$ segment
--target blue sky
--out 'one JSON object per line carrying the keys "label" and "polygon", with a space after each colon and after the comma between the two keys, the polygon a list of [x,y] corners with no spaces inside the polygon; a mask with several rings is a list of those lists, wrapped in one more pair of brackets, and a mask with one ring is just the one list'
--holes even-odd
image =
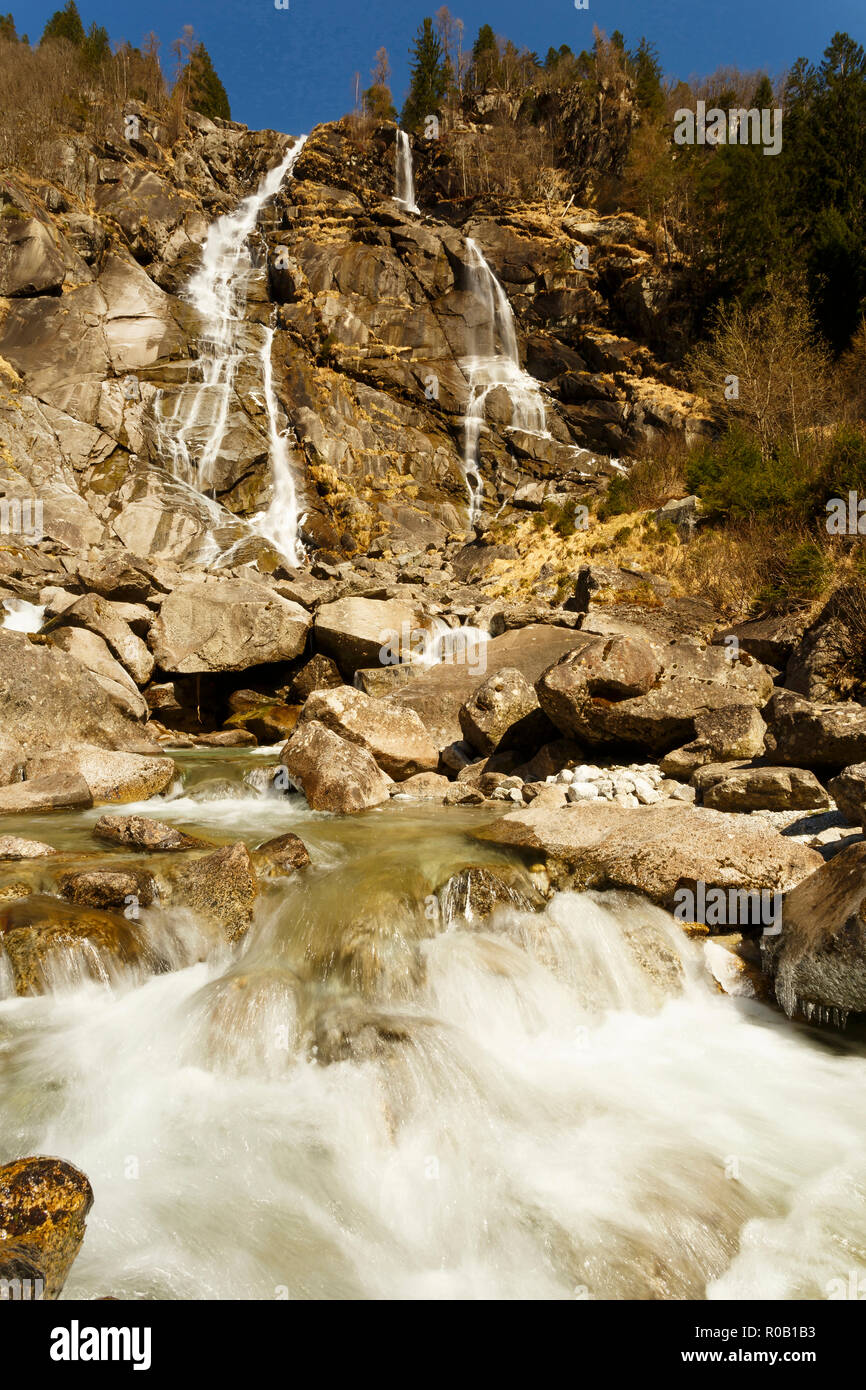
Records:
{"label": "blue sky", "polygon": [[[392,85],[397,105],[401,106],[409,78],[408,48],[423,17],[436,11],[440,0],[289,0],[289,9],[278,9],[272,0],[77,0],[85,24],[104,23],[113,39],[125,38],[138,45],[149,28],[162,38],[164,63],[170,63],[169,44],[187,22],[205,42],[228,92],[234,118],[256,128],[267,126],[298,135],[320,121],[338,118],[353,106],[353,74],[359,70],[363,87],[368,85],[375,52],[382,44],[388,49],[393,69]],[[499,33],[544,55],[549,47],[566,43],[578,50],[590,43],[594,24],[609,33],[618,27],[631,45],[644,33],[657,45],[666,73],[682,77],[709,72],[724,63],[779,74],[801,54],[817,60],[836,30],[845,30],[866,45],[866,6],[862,0],[705,0],[590,0],[589,10],[577,11],[572,0],[452,0],[450,11],[464,20],[469,44],[486,21]],[[0,0],[0,11],[10,6],[19,31],[35,41],[60,0]]]}

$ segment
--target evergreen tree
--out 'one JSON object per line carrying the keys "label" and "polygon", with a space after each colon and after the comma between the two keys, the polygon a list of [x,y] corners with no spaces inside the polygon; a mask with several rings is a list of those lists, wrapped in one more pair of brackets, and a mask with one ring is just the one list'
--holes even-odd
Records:
{"label": "evergreen tree", "polygon": [[92,23],[82,44],[82,58],[86,66],[92,70],[98,69],[105,62],[111,58],[111,47],[108,33],[104,26],[98,26]]}
{"label": "evergreen tree", "polygon": [[15,23],[11,12],[5,15],[0,15],[0,40],[4,40],[12,42],[17,42],[17,35]]}
{"label": "evergreen tree", "polygon": [[189,105],[192,109],[209,118],[231,119],[230,106],[226,91],[214,68],[210,57],[203,43],[199,42],[192,51],[184,78],[187,84],[188,99]]}
{"label": "evergreen tree", "polygon": [[665,98],[662,83],[662,71],[656,50],[645,38],[641,38],[639,45],[629,56],[629,66],[635,77],[637,105],[652,119],[661,120],[665,113]]}
{"label": "evergreen tree", "polygon": [[499,79],[499,50],[493,28],[488,24],[484,24],[480,29],[472,51],[472,71],[473,85],[477,88],[483,88],[494,84]]}
{"label": "evergreen tree", "polygon": [[66,6],[52,15],[45,26],[41,42],[58,39],[65,39],[77,46],[83,46],[85,39],[85,32],[75,0],[67,0]]}
{"label": "evergreen tree", "polygon": [[412,48],[413,61],[411,71],[411,82],[409,94],[404,105],[402,119],[407,129],[416,129],[422,125],[426,116],[435,113],[448,90],[448,75],[443,62],[443,52],[441,43],[433,28],[432,18],[424,18]]}

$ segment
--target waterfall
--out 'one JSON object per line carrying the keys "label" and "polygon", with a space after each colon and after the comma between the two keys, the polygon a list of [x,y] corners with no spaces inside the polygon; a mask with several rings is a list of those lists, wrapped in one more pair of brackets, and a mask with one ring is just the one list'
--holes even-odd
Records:
{"label": "waterfall", "polygon": [[396,133],[395,152],[395,201],[407,212],[419,214],[420,210],[416,205],[413,172],[413,166],[410,141],[405,131],[398,129]]}
{"label": "waterfall", "polygon": [[476,520],[480,512],[483,489],[478,456],[478,445],[485,418],[487,398],[496,387],[504,388],[511,402],[511,427],[543,436],[546,432],[544,403],[537,382],[521,368],[514,316],[508,298],[477,245],[471,238],[466,238],[468,288],[482,306],[483,314],[471,334],[472,353],[461,361],[461,365],[468,378],[469,389],[464,421],[464,445],[463,464],[470,502],[470,524]]}
{"label": "waterfall", "polygon": [[[250,280],[255,267],[247,245],[264,205],[273,197],[292,170],[308,137],[301,136],[279,165],[269,172],[255,193],[244,200],[234,212],[218,218],[210,229],[203,248],[201,265],[188,284],[185,297],[205,320],[200,340],[200,380],[179,390],[172,415],[168,417],[157,415],[158,445],[168,457],[173,475],[203,494],[217,486],[216,466],[225,438],[237,371],[246,351],[241,334]],[[273,541],[293,564],[297,562],[297,504],[284,429],[278,425],[279,408],[274,388],[271,355],[273,328],[267,328],[261,351],[260,367],[268,429],[269,457],[273,483],[273,499],[268,509],[249,522],[253,532]]]}

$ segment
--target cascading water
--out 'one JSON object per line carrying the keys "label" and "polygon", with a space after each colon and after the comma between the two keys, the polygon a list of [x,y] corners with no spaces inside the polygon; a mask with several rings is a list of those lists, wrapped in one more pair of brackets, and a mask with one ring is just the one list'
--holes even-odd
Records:
{"label": "cascading water", "polygon": [[545,407],[537,382],[521,368],[514,316],[506,294],[474,240],[466,238],[468,289],[481,304],[483,312],[472,335],[473,352],[461,361],[461,365],[468,380],[468,396],[464,420],[464,444],[463,465],[470,501],[470,525],[480,514],[483,489],[478,453],[479,440],[484,423],[488,396],[498,387],[504,388],[511,402],[511,428],[545,436]]}
{"label": "cascading water", "polygon": [[[246,350],[240,339],[249,285],[254,268],[247,242],[266,203],[273,197],[292,170],[308,137],[301,136],[279,165],[269,172],[255,193],[243,201],[234,212],[218,218],[207,234],[200,267],[187,286],[186,297],[204,319],[198,366],[202,379],[178,391],[173,412],[167,417],[157,412],[159,448],[167,455],[174,476],[205,495],[217,485],[217,465],[225,441],[237,372]],[[252,530],[272,541],[292,563],[297,563],[297,500],[285,431],[278,423],[279,409],[274,388],[271,355],[273,329],[266,329],[260,355],[263,395],[267,421],[273,496],[268,509],[250,522]]]}
{"label": "cascading water", "polygon": [[[290,830],[303,835],[313,866],[261,891],[252,932],[234,951],[173,910],[143,909],[137,926],[172,968],[146,979],[87,984],[58,977],[55,993],[5,1000],[0,951],[0,1164],[25,1153],[57,1153],[80,1166],[92,1181],[96,1201],[65,1298],[723,1299],[821,1299],[866,1263],[866,1060],[860,1045],[800,1029],[762,1003],[721,996],[703,967],[702,952],[663,911],[629,895],[560,893],[538,912],[521,909],[527,871],[471,837],[490,812],[391,806],[358,819],[311,816],[298,796],[256,795],[242,784],[243,766],[263,766],[261,753],[230,759],[185,755],[186,789],[173,799],[131,807],[218,838],[243,836],[251,844]],[[465,865],[483,862],[517,889],[493,917],[466,890]],[[52,839],[62,851],[90,848],[95,811],[54,817]],[[45,872],[36,861],[15,866],[16,876]],[[26,820],[8,827],[14,833],[45,833]]]}
{"label": "cascading water", "polygon": [[399,128],[396,133],[395,150],[395,201],[408,213],[419,214],[420,210],[416,204],[415,195],[411,146],[408,135]]}

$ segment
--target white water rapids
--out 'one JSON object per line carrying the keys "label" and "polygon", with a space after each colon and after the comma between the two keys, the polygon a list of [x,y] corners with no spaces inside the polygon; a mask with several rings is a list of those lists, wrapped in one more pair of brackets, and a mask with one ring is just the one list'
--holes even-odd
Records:
{"label": "white water rapids", "polygon": [[[201,383],[191,384],[178,392],[172,414],[158,418],[160,447],[176,477],[205,495],[216,486],[216,465],[225,443],[238,369],[249,349],[243,337],[250,335],[245,317],[248,288],[254,267],[248,244],[263,208],[290,175],[308,137],[302,135],[277,166],[268,173],[255,193],[245,199],[233,213],[217,218],[207,234],[200,267],[187,286],[186,297],[204,320],[205,327],[200,340]],[[268,509],[249,520],[252,531],[271,541],[293,565],[299,562],[298,505],[288,439],[273,384],[272,350],[274,330],[266,327],[259,356],[259,369],[267,423],[272,495]]]}
{"label": "white water rapids", "polygon": [[472,351],[461,363],[469,385],[464,421],[464,446],[463,465],[470,501],[470,524],[479,517],[483,492],[483,486],[478,455],[479,439],[484,425],[488,396],[498,387],[503,387],[511,402],[511,427],[541,435],[546,434],[544,402],[537,382],[521,368],[514,316],[506,294],[474,240],[466,237],[468,289],[480,302],[482,313],[473,332]]}
{"label": "white water rapids", "polygon": [[[136,985],[66,987],[49,996],[0,1001],[0,1163],[27,1153],[58,1154],[84,1168],[97,1197],[64,1297],[271,1299],[640,1298],[822,1299],[833,1281],[866,1271],[866,1060],[855,1044],[795,1026],[767,1006],[717,993],[700,951],[662,911],[621,895],[559,894],[542,914],[507,908],[482,923],[431,911],[436,885],[483,855],[470,833],[485,813],[399,807],[343,820],[309,814],[299,799],[255,795],[238,782],[244,766],[264,765],[259,754],[230,760],[191,755],[199,780],[175,800],[136,808],[228,840],[241,832],[250,844],[292,828],[309,846],[313,868],[262,893],[251,934],[237,951],[211,947],[203,960],[194,927],[175,917],[179,968]],[[96,811],[66,818],[70,845],[85,846]]]}

